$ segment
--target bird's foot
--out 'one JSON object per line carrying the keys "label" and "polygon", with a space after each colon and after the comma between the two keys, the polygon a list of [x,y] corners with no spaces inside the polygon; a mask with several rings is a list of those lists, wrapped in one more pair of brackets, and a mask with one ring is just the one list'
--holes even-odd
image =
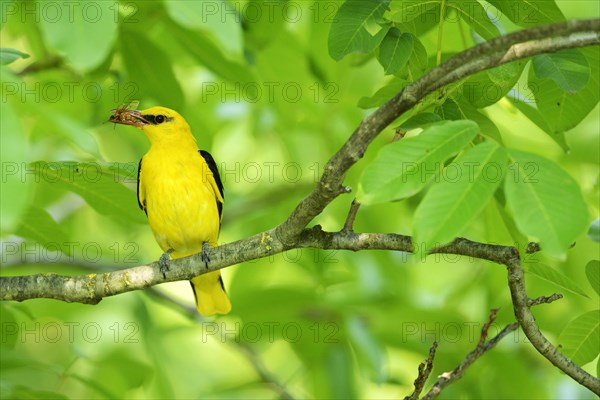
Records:
{"label": "bird's foot", "polygon": [[208,264],[210,261],[210,254],[212,250],[209,244],[205,242],[202,246],[201,259],[204,262],[206,267],[208,268]]}
{"label": "bird's foot", "polygon": [[162,254],[159,260],[159,264],[161,273],[162,273],[164,278],[166,278],[166,274],[170,269],[169,263],[170,261],[170,254],[175,250],[171,248]]}

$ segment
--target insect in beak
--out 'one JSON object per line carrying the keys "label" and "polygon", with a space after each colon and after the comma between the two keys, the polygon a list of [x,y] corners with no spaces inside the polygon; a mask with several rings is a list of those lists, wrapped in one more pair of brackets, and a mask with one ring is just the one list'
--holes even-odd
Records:
{"label": "insect in beak", "polygon": [[140,111],[136,110],[127,110],[123,111],[118,109],[110,110],[114,113],[110,116],[109,121],[117,124],[130,125],[138,127],[141,127],[149,123],[149,122],[142,117]]}
{"label": "insect in beak", "polygon": [[138,127],[141,127],[149,123],[148,121],[143,118],[139,110],[134,109],[139,105],[139,101],[135,100],[127,104],[125,104],[116,109],[111,110],[111,115],[109,118],[109,122],[112,122],[116,124],[130,125]]}

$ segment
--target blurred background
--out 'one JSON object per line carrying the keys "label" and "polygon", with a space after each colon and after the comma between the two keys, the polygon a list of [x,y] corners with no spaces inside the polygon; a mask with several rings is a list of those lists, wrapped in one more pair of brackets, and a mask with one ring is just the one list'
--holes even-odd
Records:
{"label": "blurred background", "polygon": [[[107,122],[113,108],[139,99],[141,109],[159,104],[177,110],[190,124],[200,147],[213,153],[224,181],[226,202],[220,242],[227,243],[269,229],[281,222],[314,186],[328,160],[378,101],[371,96],[391,82],[373,53],[351,55],[335,62],[328,50],[328,33],[341,2],[329,1],[222,1],[80,2],[2,1],[0,39],[3,52],[1,75],[2,238],[1,275],[48,273],[75,275],[105,272],[153,262],[162,254],[136,202],[135,186],[138,162],[149,146],[141,131]],[[435,255],[420,261],[408,254],[379,251],[349,252],[302,249],[227,268],[222,274],[234,308],[229,315],[205,319],[196,314],[189,282],[178,282],[104,299],[94,306],[46,300],[1,303],[0,396],[4,398],[399,398],[411,393],[413,380],[433,341],[440,342],[429,384],[441,373],[453,369],[475,346],[491,308],[500,308],[492,335],[514,320],[505,272],[501,266],[465,257]],[[592,394],[571,381],[538,354],[519,330],[506,338],[440,395],[444,398],[489,398],[592,399]],[[559,163],[579,182],[593,218],[598,218],[598,105],[558,144],[504,98],[484,109],[508,146],[534,151]],[[584,266],[598,251],[598,244],[583,235],[566,260],[546,259],[542,253],[530,257],[560,270],[566,280],[562,288],[532,273],[526,276],[530,297],[562,292],[565,299],[533,310],[544,334],[556,344],[564,327],[575,316],[598,307],[598,298],[586,280]],[[404,201],[360,208],[354,230],[410,234],[413,212],[421,196]],[[462,235],[473,240],[503,244],[513,244],[495,204],[491,204]],[[473,45],[478,39],[459,18],[447,19],[442,40],[443,56]],[[353,195],[339,197],[314,222],[333,232],[342,229]],[[427,54],[425,66],[414,69],[412,79],[434,65],[439,37],[435,22],[413,28]],[[556,1],[566,19],[599,16],[599,4],[593,1]],[[355,189],[362,169],[395,134],[388,128],[349,173],[345,183]],[[499,21],[504,31],[521,29],[506,19]],[[515,86],[526,92],[526,74]],[[597,359],[585,368],[595,374]]]}

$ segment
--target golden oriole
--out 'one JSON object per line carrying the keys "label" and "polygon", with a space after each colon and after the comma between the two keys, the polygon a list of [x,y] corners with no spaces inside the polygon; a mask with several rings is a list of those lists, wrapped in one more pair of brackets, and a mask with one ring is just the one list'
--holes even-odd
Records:
{"label": "golden oriole", "polygon": [[[224,198],[223,187],[214,158],[206,151],[200,150],[188,124],[181,115],[170,109],[162,107],[153,107],[142,111],[121,108],[114,111],[109,121],[138,127],[149,139],[151,147],[139,162],[137,193],[139,206],[146,213],[149,224],[159,245],[165,253],[161,257],[160,262],[163,273],[167,272],[169,258],[179,258],[202,252],[203,260],[208,263],[209,246],[216,246],[220,228]],[[192,278],[191,283],[194,292],[198,313],[206,316],[218,313],[224,314],[230,311],[231,305],[223,286],[220,271],[215,271]]]}

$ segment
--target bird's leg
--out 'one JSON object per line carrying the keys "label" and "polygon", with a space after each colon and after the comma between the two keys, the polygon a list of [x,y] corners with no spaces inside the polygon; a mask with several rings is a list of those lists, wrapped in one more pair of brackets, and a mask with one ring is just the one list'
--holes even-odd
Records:
{"label": "bird's leg", "polygon": [[166,272],[168,272],[170,268],[169,266],[170,258],[170,254],[175,250],[172,248],[170,248],[162,254],[159,260],[160,271],[162,272],[164,278],[166,278]]}
{"label": "bird's leg", "polygon": [[210,253],[212,249],[211,248],[209,244],[205,242],[202,246],[201,258],[207,268],[208,268],[208,264],[210,260]]}

